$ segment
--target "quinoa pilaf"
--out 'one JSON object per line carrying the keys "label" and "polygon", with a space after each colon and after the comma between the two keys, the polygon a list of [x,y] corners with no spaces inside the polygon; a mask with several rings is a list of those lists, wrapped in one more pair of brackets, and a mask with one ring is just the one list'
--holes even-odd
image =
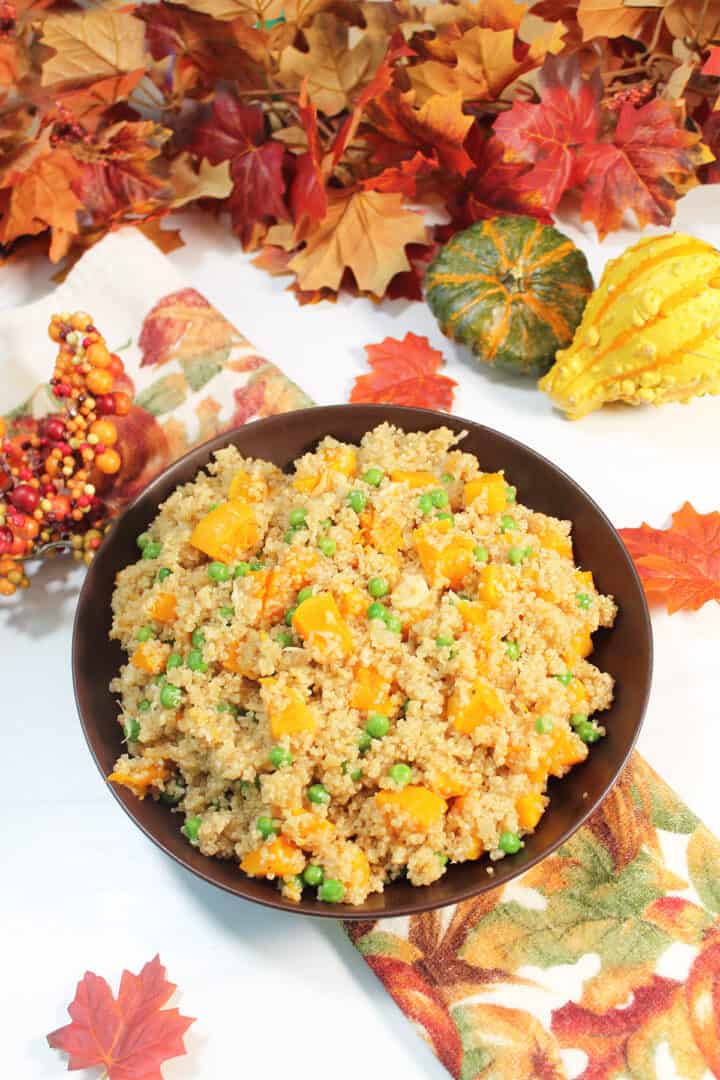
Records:
{"label": "quinoa pilaf", "polygon": [[187,840],[208,855],[238,861],[244,873],[275,880],[285,897],[297,901],[305,888],[329,903],[359,904],[402,874],[419,887],[442,877],[448,864],[518,852],[547,807],[546,783],[584,759],[605,730],[591,717],[612,702],[612,678],[589,662],[594,630],[614,623],[616,604],[596,591],[591,572],[574,566],[569,524],[524,507],[502,473],[482,473],[477,458],[454,447],[461,438],[447,429],[408,434],[385,423],[366,435],[358,448],[327,437],[287,475],[266,461],[243,458],[232,445],[218,452],[206,471],[172,493],[138,543],[141,558],[117,574],[111,635],[130,656],[110,688],[119,695],[127,749],[109,779],[175,807]]}

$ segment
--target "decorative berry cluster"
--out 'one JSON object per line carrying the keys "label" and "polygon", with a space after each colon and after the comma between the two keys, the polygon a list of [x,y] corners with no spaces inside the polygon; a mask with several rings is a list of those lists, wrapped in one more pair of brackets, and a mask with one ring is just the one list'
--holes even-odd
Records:
{"label": "decorative berry cluster", "polygon": [[8,434],[0,418],[0,595],[10,595],[29,584],[22,567],[24,560],[65,547],[73,550],[74,557],[89,563],[107,528],[107,506],[100,494],[121,469],[122,460],[117,448],[118,430],[111,417],[128,415],[133,402],[129,394],[114,387],[125,369],[119,357],[111,352],[87,313],[53,315],[49,328],[49,337],[60,345],[50,385],[63,410],[37,420],[23,416]]}

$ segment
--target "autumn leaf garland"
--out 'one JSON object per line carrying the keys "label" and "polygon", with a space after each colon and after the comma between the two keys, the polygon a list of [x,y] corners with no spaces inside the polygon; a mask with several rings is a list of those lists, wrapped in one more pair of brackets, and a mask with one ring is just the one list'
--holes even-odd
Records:
{"label": "autumn leaf garland", "polygon": [[419,298],[422,271],[436,243],[477,220],[500,212],[530,213],[546,221],[568,191],[579,197],[582,214],[603,236],[632,214],[639,223],[670,223],[677,198],[695,184],[718,178],[712,154],[720,148],[720,34],[713,4],[676,0],[662,7],[627,7],[618,0],[540,0],[529,6],[509,0],[452,0],[446,4],[313,0],[191,0],[120,7],[106,3],[87,9],[48,0],[21,0],[4,4],[0,37],[0,242],[7,250],[27,236],[47,235],[49,256],[56,261],[126,222],[143,222],[155,236],[159,219],[190,202],[227,210],[230,226],[246,249],[269,249],[258,262],[294,278],[291,286],[302,303],[332,298],[340,288],[372,296]]}

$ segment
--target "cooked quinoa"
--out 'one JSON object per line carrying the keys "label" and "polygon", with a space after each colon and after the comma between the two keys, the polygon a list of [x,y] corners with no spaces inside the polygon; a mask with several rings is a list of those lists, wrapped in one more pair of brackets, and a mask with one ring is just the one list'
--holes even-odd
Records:
{"label": "cooked quinoa", "polygon": [[358,448],[327,438],[285,473],[266,461],[242,457],[232,445],[218,452],[206,471],[171,494],[138,544],[142,557],[117,575],[111,632],[130,657],[110,686],[119,698],[127,748],[110,779],[174,806],[187,841],[208,855],[238,861],[242,872],[274,880],[289,900],[312,888],[323,901],[359,904],[401,875],[419,887],[441,878],[448,865],[488,855],[493,860],[518,850],[547,807],[546,783],[584,759],[604,730],[591,717],[612,703],[612,678],[588,661],[595,629],[613,625],[616,604],[596,591],[591,572],[574,566],[569,523],[527,509],[502,473],[484,473],[476,457],[455,447],[463,439],[445,428],[410,434],[384,423],[364,437]]}

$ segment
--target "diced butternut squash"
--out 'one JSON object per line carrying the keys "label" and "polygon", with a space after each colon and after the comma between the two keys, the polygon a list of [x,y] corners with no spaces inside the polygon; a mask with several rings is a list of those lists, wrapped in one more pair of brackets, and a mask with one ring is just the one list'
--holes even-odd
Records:
{"label": "diced butternut squash", "polygon": [[587,747],[577,735],[567,728],[557,724],[553,729],[551,746],[547,756],[547,762],[550,774],[559,777],[563,775],[574,765],[584,760],[588,753]]}
{"label": "diced butternut squash", "polygon": [[339,610],[332,593],[318,593],[303,601],[296,609],[292,619],[293,628],[313,650],[319,660],[330,659],[349,655],[352,650],[352,635]]}
{"label": "diced butternut squash", "polygon": [[325,474],[335,472],[350,477],[354,476],[357,470],[357,454],[354,447],[346,445],[325,448],[320,452],[321,468],[319,472],[306,472],[296,475],[292,482],[296,491],[303,493],[310,493],[320,486]]}
{"label": "diced butternut squash", "polygon": [[132,655],[131,664],[136,668],[151,675],[157,675],[164,669],[166,657],[166,650],[158,646],[157,642],[151,640],[139,644]]}
{"label": "diced butternut squash", "polygon": [[468,791],[468,784],[456,775],[442,770],[436,770],[432,776],[432,784],[433,790],[446,799],[460,797],[464,796]]}
{"label": "diced butternut squash", "polygon": [[551,529],[542,533],[538,538],[539,545],[543,548],[554,551],[563,557],[572,558],[572,542],[569,536]]}
{"label": "diced butternut squash", "polygon": [[470,537],[455,534],[449,519],[439,519],[419,526],[413,533],[413,538],[420,561],[427,578],[432,584],[440,577],[447,579],[453,587],[458,587],[472,568],[474,563],[473,550],[475,545]]}
{"label": "diced butternut squash", "polygon": [[568,655],[568,659],[570,663],[578,657],[586,657],[593,651],[593,643],[591,635],[587,628],[583,628],[575,633],[571,638]]}
{"label": "diced butternut squash", "polygon": [[244,469],[237,469],[231,481],[228,493],[229,500],[243,498],[250,502],[259,502],[267,496],[268,486],[264,478],[260,476],[253,476]]}
{"label": "diced butternut squash", "polygon": [[155,761],[143,762],[136,767],[133,762],[126,767],[122,766],[111,773],[107,778],[109,782],[121,784],[131,790],[138,798],[143,799],[150,788],[169,778],[170,774],[169,768],[162,762]]}
{"label": "diced butternut squash", "polygon": [[574,710],[578,710],[585,705],[588,699],[588,694],[586,689],[581,680],[577,678],[573,678],[568,687],[568,695],[570,703]]}
{"label": "diced butternut squash", "polygon": [[269,876],[282,877],[298,873],[302,870],[305,860],[299,848],[284,836],[277,837],[245,855],[240,864],[241,869],[247,874],[252,877],[260,876],[265,877]]}
{"label": "diced butternut squash", "polygon": [[252,550],[257,544],[259,537],[253,509],[245,498],[237,498],[230,501],[222,503],[203,517],[196,525],[191,534],[190,543],[214,560],[228,562],[236,558],[241,558]]}
{"label": "diced butternut squash", "polygon": [[578,587],[583,591],[590,592],[595,590],[593,575],[591,571],[584,571],[576,570],[575,575]]}
{"label": "diced butternut squash", "polygon": [[455,691],[448,700],[447,715],[454,728],[461,733],[469,734],[480,724],[490,720],[502,711],[502,704],[496,692],[482,680],[478,680],[473,686],[469,697],[462,697],[459,691]]}
{"label": "diced butternut squash", "polygon": [[310,582],[312,571],[317,564],[318,556],[314,550],[301,547],[299,548],[289,548],[285,556],[268,574],[264,592],[262,614],[270,622],[276,621],[291,605],[296,593]]}
{"label": "diced butternut squash", "polygon": [[406,814],[418,828],[427,829],[436,822],[440,820],[447,811],[447,802],[441,796],[427,788],[416,785],[409,785],[397,791],[381,791],[375,797],[376,803],[384,810],[393,811],[400,810]]}
{"label": "diced butternut squash", "polygon": [[389,697],[390,687],[389,683],[379,675],[376,669],[360,665],[355,670],[350,700],[351,707],[361,710],[371,710],[389,716],[394,710]]}
{"label": "diced butternut squash", "polygon": [[364,542],[378,551],[390,557],[395,556],[403,545],[403,537],[401,528],[396,522],[386,517],[381,517],[366,509],[359,517]]}
{"label": "diced butternut squash", "polygon": [[478,602],[461,599],[457,604],[457,609],[460,614],[466,629],[474,629],[479,630],[481,638],[486,641],[490,639],[492,633],[487,620],[487,605]]}
{"label": "diced butternut squash", "polygon": [[174,593],[161,592],[156,595],[150,608],[148,613],[151,618],[160,622],[172,622],[176,617],[176,609],[177,601]]}
{"label": "diced butternut squash", "polygon": [[329,821],[309,811],[299,809],[292,812],[292,816],[297,819],[292,824],[293,834],[302,848],[314,852],[322,842],[330,838],[335,832],[335,826]]}
{"label": "diced butternut squash", "polygon": [[486,505],[486,512],[492,514],[501,512],[507,508],[507,485],[502,473],[493,473],[474,478],[464,484],[463,495],[464,507],[468,507],[479,497],[484,496]]}
{"label": "diced butternut squash", "polygon": [[286,735],[290,736],[307,732],[311,733],[315,731],[317,726],[317,722],[313,709],[296,693],[290,702],[278,712],[272,713],[269,718],[270,729],[273,739],[277,740]]}
{"label": "diced butternut squash", "polygon": [[480,574],[480,580],[479,599],[490,607],[496,606],[499,602],[501,595],[503,580],[503,576],[501,568],[499,565],[492,563],[483,567]]}
{"label": "diced butternut squash", "polygon": [[432,486],[437,486],[438,482],[437,477],[432,473],[428,471],[400,470],[392,470],[391,475],[392,482],[403,483],[414,489]]}
{"label": "diced butternut squash", "polygon": [[370,866],[367,857],[362,849],[354,843],[351,842],[346,845],[351,855],[351,881],[348,883],[357,888],[364,888],[368,885],[370,878]]}
{"label": "diced butternut squash", "polygon": [[352,587],[339,594],[337,603],[342,615],[346,617],[358,617],[364,615],[369,604],[368,594],[359,589]]}
{"label": "diced butternut squash", "polygon": [[523,829],[530,830],[534,829],[542,817],[545,808],[543,799],[541,795],[537,793],[531,793],[518,797],[516,804],[516,809],[519,824]]}

